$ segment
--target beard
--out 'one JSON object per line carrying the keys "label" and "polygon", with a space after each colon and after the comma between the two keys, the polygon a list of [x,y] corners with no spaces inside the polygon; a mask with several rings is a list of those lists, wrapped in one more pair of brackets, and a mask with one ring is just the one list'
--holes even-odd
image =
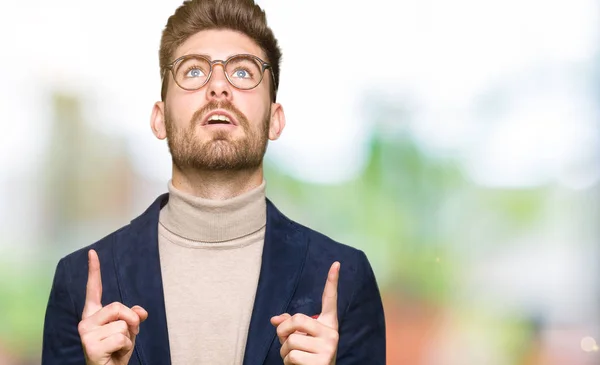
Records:
{"label": "beard", "polygon": [[[165,105],[165,122],[168,146],[172,157],[173,164],[182,170],[192,169],[199,171],[237,171],[255,169],[261,165],[267,148],[270,118],[270,110],[264,121],[256,128],[252,128],[244,114],[228,101],[223,102],[211,101],[201,109],[195,112],[186,128],[178,128],[174,122]],[[203,116],[215,109],[225,110],[232,114],[239,123],[238,128],[243,128],[245,135],[241,139],[231,140],[227,130],[217,130],[210,132],[211,138],[206,141],[201,141],[196,134]]]}

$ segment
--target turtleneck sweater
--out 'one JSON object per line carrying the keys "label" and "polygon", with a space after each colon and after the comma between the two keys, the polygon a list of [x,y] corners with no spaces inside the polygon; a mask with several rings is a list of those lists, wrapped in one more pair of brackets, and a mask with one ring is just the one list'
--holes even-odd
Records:
{"label": "turtleneck sweater", "polygon": [[178,190],[169,182],[169,201],[160,211],[158,232],[159,236],[158,242],[171,358],[173,365],[242,365],[259,275],[265,234],[266,214],[265,181],[257,188],[230,199],[222,200],[212,200],[197,197]]}

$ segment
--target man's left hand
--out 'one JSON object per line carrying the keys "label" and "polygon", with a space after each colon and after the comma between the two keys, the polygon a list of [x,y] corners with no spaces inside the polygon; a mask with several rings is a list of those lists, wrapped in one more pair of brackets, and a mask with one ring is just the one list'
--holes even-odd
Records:
{"label": "man's left hand", "polygon": [[322,297],[322,312],[316,319],[300,313],[293,315],[286,313],[271,318],[271,324],[277,328],[277,334],[282,347],[280,353],[285,365],[335,365],[336,356],[339,339],[337,309],[337,290],[340,266],[339,262],[335,262],[330,268]]}

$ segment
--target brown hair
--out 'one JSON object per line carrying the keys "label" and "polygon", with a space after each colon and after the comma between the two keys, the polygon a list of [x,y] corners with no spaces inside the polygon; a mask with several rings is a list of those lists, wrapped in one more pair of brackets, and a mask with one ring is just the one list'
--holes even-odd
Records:
{"label": "brown hair", "polygon": [[265,12],[251,0],[185,0],[182,4],[169,19],[163,32],[160,44],[159,59],[162,81],[161,99],[165,100],[169,78],[166,73],[166,66],[171,62],[175,50],[191,36],[202,30],[217,29],[229,29],[243,33],[256,42],[259,47],[264,51],[272,68],[269,72],[273,72],[275,82],[271,89],[271,97],[274,102],[279,84],[279,76],[281,53],[278,43],[272,31],[267,25]]}

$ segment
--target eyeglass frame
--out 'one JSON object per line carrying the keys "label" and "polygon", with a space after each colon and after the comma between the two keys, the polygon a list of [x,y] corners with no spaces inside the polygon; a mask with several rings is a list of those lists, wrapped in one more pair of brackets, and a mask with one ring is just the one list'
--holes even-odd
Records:
{"label": "eyeglass frame", "polygon": [[[277,90],[275,76],[271,64],[252,54],[239,54],[233,55],[224,60],[211,60],[208,56],[199,54],[187,54],[178,58],[163,68],[163,86],[164,88],[165,74],[167,70],[169,70],[177,86],[186,91],[196,91],[207,85],[212,76],[214,69],[214,65],[219,64],[222,66],[226,79],[230,85],[239,90],[245,90],[243,91],[251,90],[259,86],[264,78],[264,74],[267,69],[270,69],[270,73],[272,77],[273,85],[273,98],[275,101]],[[257,84],[250,88],[241,88],[235,85],[234,85],[226,71],[226,66],[229,61],[239,56],[246,56],[258,61],[261,65],[261,77]],[[208,62],[210,69],[209,73],[206,78],[205,82],[198,87],[197,88],[189,89],[183,87],[179,84],[175,75],[175,65],[189,58],[200,58],[205,60]]]}

